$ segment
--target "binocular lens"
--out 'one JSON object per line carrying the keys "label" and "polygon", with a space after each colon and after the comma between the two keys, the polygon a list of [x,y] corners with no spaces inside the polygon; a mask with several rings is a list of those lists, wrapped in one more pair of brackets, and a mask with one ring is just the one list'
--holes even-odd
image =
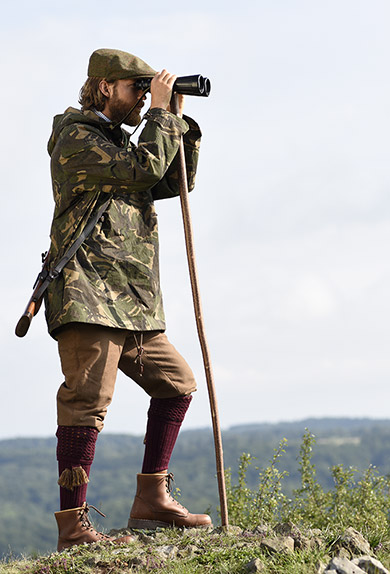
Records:
{"label": "binocular lens", "polygon": [[211,88],[211,84],[210,80],[206,77],[205,79],[204,77],[204,92],[205,93],[201,94],[207,97],[209,95]]}
{"label": "binocular lens", "polygon": [[[197,79],[198,79],[198,90],[196,94],[197,95],[207,97],[209,94],[211,89],[211,85],[210,80],[206,77],[199,75]],[[195,93],[191,92],[193,96],[194,94]]]}

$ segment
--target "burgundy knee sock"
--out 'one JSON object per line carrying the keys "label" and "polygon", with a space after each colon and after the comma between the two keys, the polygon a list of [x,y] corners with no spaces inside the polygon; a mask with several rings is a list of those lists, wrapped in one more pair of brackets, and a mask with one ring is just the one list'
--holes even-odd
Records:
{"label": "burgundy knee sock", "polygon": [[179,396],[179,397],[160,399],[152,398],[150,402],[150,407],[148,411],[148,420],[145,441],[145,451],[142,470],[142,473],[154,473],[168,469],[170,459],[180,428],[193,396]]}
{"label": "burgundy knee sock", "polygon": [[59,475],[60,495],[60,509],[63,510],[80,507],[86,500],[86,495],[89,475],[95,452],[95,444],[97,439],[98,433],[97,429],[89,427],[77,427],[59,426],[56,434],[57,438],[57,455]]}

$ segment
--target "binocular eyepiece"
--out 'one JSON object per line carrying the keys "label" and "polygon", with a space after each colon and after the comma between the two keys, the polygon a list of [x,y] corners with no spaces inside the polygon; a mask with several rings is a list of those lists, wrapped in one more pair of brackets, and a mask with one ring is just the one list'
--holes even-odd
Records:
{"label": "binocular eyepiece", "polygon": [[[209,79],[200,75],[193,75],[191,76],[178,77],[173,86],[173,92],[180,94],[208,97],[211,89],[211,84]],[[150,89],[152,78],[143,78],[135,80],[134,87],[137,89],[145,91]]]}

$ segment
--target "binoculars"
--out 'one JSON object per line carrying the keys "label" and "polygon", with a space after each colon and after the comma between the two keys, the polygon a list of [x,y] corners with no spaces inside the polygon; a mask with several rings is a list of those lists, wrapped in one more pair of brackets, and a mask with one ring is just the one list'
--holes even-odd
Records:
{"label": "binoculars", "polygon": [[[180,94],[208,97],[211,89],[211,84],[209,79],[200,75],[193,75],[191,76],[185,76],[177,78],[173,86],[173,92]],[[134,88],[145,91],[150,89],[152,78],[143,78],[135,80]]]}

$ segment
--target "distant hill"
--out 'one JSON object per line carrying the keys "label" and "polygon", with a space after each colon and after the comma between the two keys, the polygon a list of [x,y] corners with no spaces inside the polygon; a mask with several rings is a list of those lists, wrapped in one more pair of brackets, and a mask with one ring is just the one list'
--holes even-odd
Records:
{"label": "distant hill", "polygon": [[[302,436],[306,428],[316,436],[317,441],[312,460],[316,467],[319,483],[329,488],[333,485],[329,469],[337,463],[363,470],[372,464],[383,474],[390,474],[390,420],[352,419],[331,419],[327,418],[272,424],[252,424],[236,426],[224,431],[223,436],[225,467],[231,467],[234,480],[240,455],[245,452],[255,456],[256,460],[248,473],[248,481],[252,487],[257,484],[259,469],[267,466],[282,438],[288,438],[288,445],[279,465],[280,470],[287,470],[289,475],[285,482],[285,493],[290,492],[300,484],[297,460]],[[58,508],[57,465],[55,458],[56,438],[40,439],[24,439],[0,440],[0,555],[51,551],[56,547],[56,526],[53,514]],[[135,490],[135,479],[141,465],[143,453],[142,437],[126,435],[111,435],[102,433],[98,440],[87,500],[107,514],[107,519],[94,520],[95,524],[106,530],[126,525]],[[208,429],[182,431],[176,446],[170,470],[174,472],[181,493],[180,502],[195,512],[211,511],[217,523],[218,496],[215,475],[215,458],[212,431]]]}

